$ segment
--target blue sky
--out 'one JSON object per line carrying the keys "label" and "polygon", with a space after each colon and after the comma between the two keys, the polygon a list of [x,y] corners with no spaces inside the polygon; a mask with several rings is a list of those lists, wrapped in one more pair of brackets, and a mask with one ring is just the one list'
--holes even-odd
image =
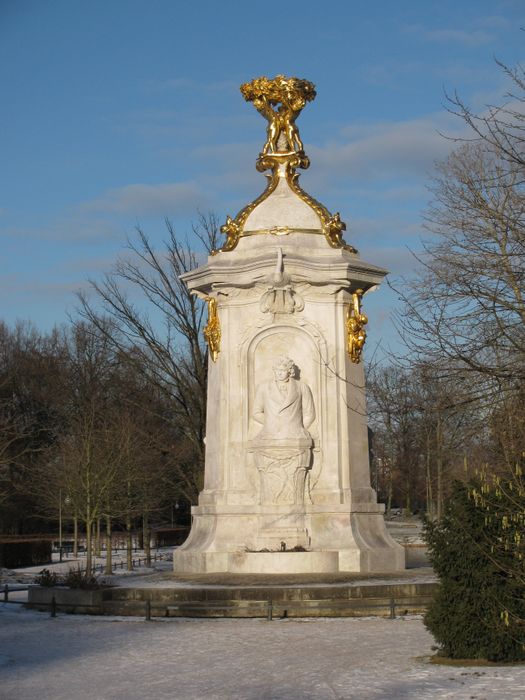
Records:
{"label": "blue sky", "polygon": [[[197,211],[215,211],[222,221],[260,193],[265,182],[253,165],[265,138],[265,123],[239,92],[239,84],[260,75],[296,75],[316,83],[318,98],[304,110],[297,124],[313,165],[301,177],[302,186],[348,222],[347,238],[367,261],[389,268],[393,279],[414,269],[408,249],[418,250],[429,179],[434,161],[445,157],[452,144],[439,134],[460,135],[463,124],[446,112],[444,92],[457,90],[476,110],[501,99],[508,86],[493,57],[512,65],[525,58],[525,5],[521,0],[343,1],[284,3],[237,1],[113,0],[0,0],[0,70],[2,93],[0,104],[0,271],[1,317],[10,323],[27,318],[44,330],[64,321],[76,306],[74,292],[108,271],[138,224],[160,245],[165,235],[164,218],[171,217],[180,233],[190,230]],[[382,337],[384,348],[396,345],[390,315],[396,304],[395,295],[385,287],[367,298],[371,346]]]}

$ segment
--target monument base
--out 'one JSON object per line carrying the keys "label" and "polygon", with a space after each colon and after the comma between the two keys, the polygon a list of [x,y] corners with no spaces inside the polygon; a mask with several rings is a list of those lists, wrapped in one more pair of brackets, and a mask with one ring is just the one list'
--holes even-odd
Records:
{"label": "monument base", "polygon": [[[405,570],[405,552],[403,547],[392,539],[386,529],[382,512],[364,512],[350,513],[342,511],[306,512],[296,514],[297,520],[295,528],[290,527],[290,514],[285,518],[288,522],[282,523],[283,514],[273,512],[273,519],[266,508],[259,506],[248,514],[241,509],[213,507],[194,507],[194,520],[191,534],[183,546],[174,551],[173,560],[174,572],[185,574],[212,573],[273,574],[331,573],[393,573]],[[273,521],[274,527],[268,528],[268,523]]]}
{"label": "monument base", "polygon": [[366,572],[373,573],[392,573],[403,571],[405,567],[405,558],[403,548],[400,552],[396,549],[386,552],[379,550],[361,552],[357,550],[290,552],[188,552],[182,551],[174,553],[174,571],[181,573],[223,573],[260,574],[280,574]]}

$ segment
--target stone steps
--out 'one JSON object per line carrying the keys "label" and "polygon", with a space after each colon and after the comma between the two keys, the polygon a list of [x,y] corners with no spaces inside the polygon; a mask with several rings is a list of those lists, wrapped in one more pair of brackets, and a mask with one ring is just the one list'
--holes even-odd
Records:
{"label": "stone steps", "polygon": [[402,614],[412,614],[424,612],[438,584],[430,583],[402,583],[360,586],[275,586],[230,588],[226,587],[201,587],[193,586],[167,589],[163,588],[113,588],[105,591],[100,607],[100,614],[145,616],[148,609],[153,617],[283,617],[344,617],[375,616],[390,617]]}
{"label": "stone steps", "polygon": [[439,584],[428,582],[401,582],[364,585],[335,584],[329,585],[310,585],[212,586],[194,585],[171,587],[117,587],[92,591],[67,591],[67,600],[56,593],[60,589],[34,587],[29,594],[29,607],[45,609],[50,606],[53,595],[58,611],[81,612],[95,614],[164,617],[258,617],[263,618],[284,617],[350,617],[373,616],[390,617],[424,612]]}

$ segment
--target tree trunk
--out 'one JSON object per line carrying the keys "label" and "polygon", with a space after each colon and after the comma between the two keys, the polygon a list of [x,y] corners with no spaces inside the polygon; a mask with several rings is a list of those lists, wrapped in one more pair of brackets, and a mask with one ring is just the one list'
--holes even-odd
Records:
{"label": "tree trunk", "polygon": [[443,505],[443,455],[442,434],[441,415],[438,410],[437,418],[436,433],[436,450],[437,458],[436,463],[437,473],[436,516],[439,521],[442,517]]}
{"label": "tree trunk", "polygon": [[126,521],[126,528],[127,536],[126,540],[127,558],[127,568],[130,572],[133,567],[133,553],[132,530],[132,526],[131,517],[132,516],[128,515]]}
{"label": "tree trunk", "polygon": [[106,517],[106,554],[105,575],[112,575],[112,545],[111,518],[108,514]]}
{"label": "tree trunk", "polygon": [[86,573],[88,574],[92,573],[93,567],[93,556],[92,548],[93,544],[92,539],[92,532],[93,524],[91,521],[87,521],[86,524]]}
{"label": "tree trunk", "polygon": [[73,555],[75,559],[78,558],[78,517],[76,513],[75,512],[73,520],[74,526],[74,533],[73,538],[74,536],[73,551]]}
{"label": "tree trunk", "polygon": [[151,566],[151,550],[150,531],[149,527],[148,514],[144,512],[143,517],[143,544],[146,557],[146,564],[148,567]]}
{"label": "tree trunk", "polygon": [[387,515],[390,515],[391,510],[392,506],[393,492],[393,481],[392,476],[391,469],[389,469],[388,484],[386,511]]}
{"label": "tree trunk", "polygon": [[427,432],[426,439],[426,506],[427,516],[432,520],[434,515],[433,494],[432,484],[431,465],[430,440],[430,434],[431,433]]}
{"label": "tree trunk", "polygon": [[98,557],[102,556],[101,555],[101,521],[99,516],[96,521],[96,525],[95,548],[95,555]]}

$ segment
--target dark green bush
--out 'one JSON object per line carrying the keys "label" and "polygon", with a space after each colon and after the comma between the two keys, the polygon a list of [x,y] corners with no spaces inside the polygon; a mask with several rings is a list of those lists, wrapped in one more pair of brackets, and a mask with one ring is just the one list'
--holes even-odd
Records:
{"label": "dark green bush", "polygon": [[495,661],[513,661],[525,659],[525,647],[523,643],[523,622],[525,618],[525,605],[524,592],[513,574],[515,564],[510,555],[507,562],[499,556],[497,563],[491,553],[491,543],[497,542],[501,534],[498,523],[486,519],[486,511],[477,505],[470,496],[471,488],[458,482],[439,522],[426,522],[424,531],[432,564],[440,580],[440,588],[425,617],[425,624],[438,643],[441,655],[451,658],[485,659]]}
{"label": "dark green bush", "polygon": [[16,568],[50,563],[52,560],[52,544],[50,540],[38,539],[4,539],[0,544],[0,566],[7,568]]}

